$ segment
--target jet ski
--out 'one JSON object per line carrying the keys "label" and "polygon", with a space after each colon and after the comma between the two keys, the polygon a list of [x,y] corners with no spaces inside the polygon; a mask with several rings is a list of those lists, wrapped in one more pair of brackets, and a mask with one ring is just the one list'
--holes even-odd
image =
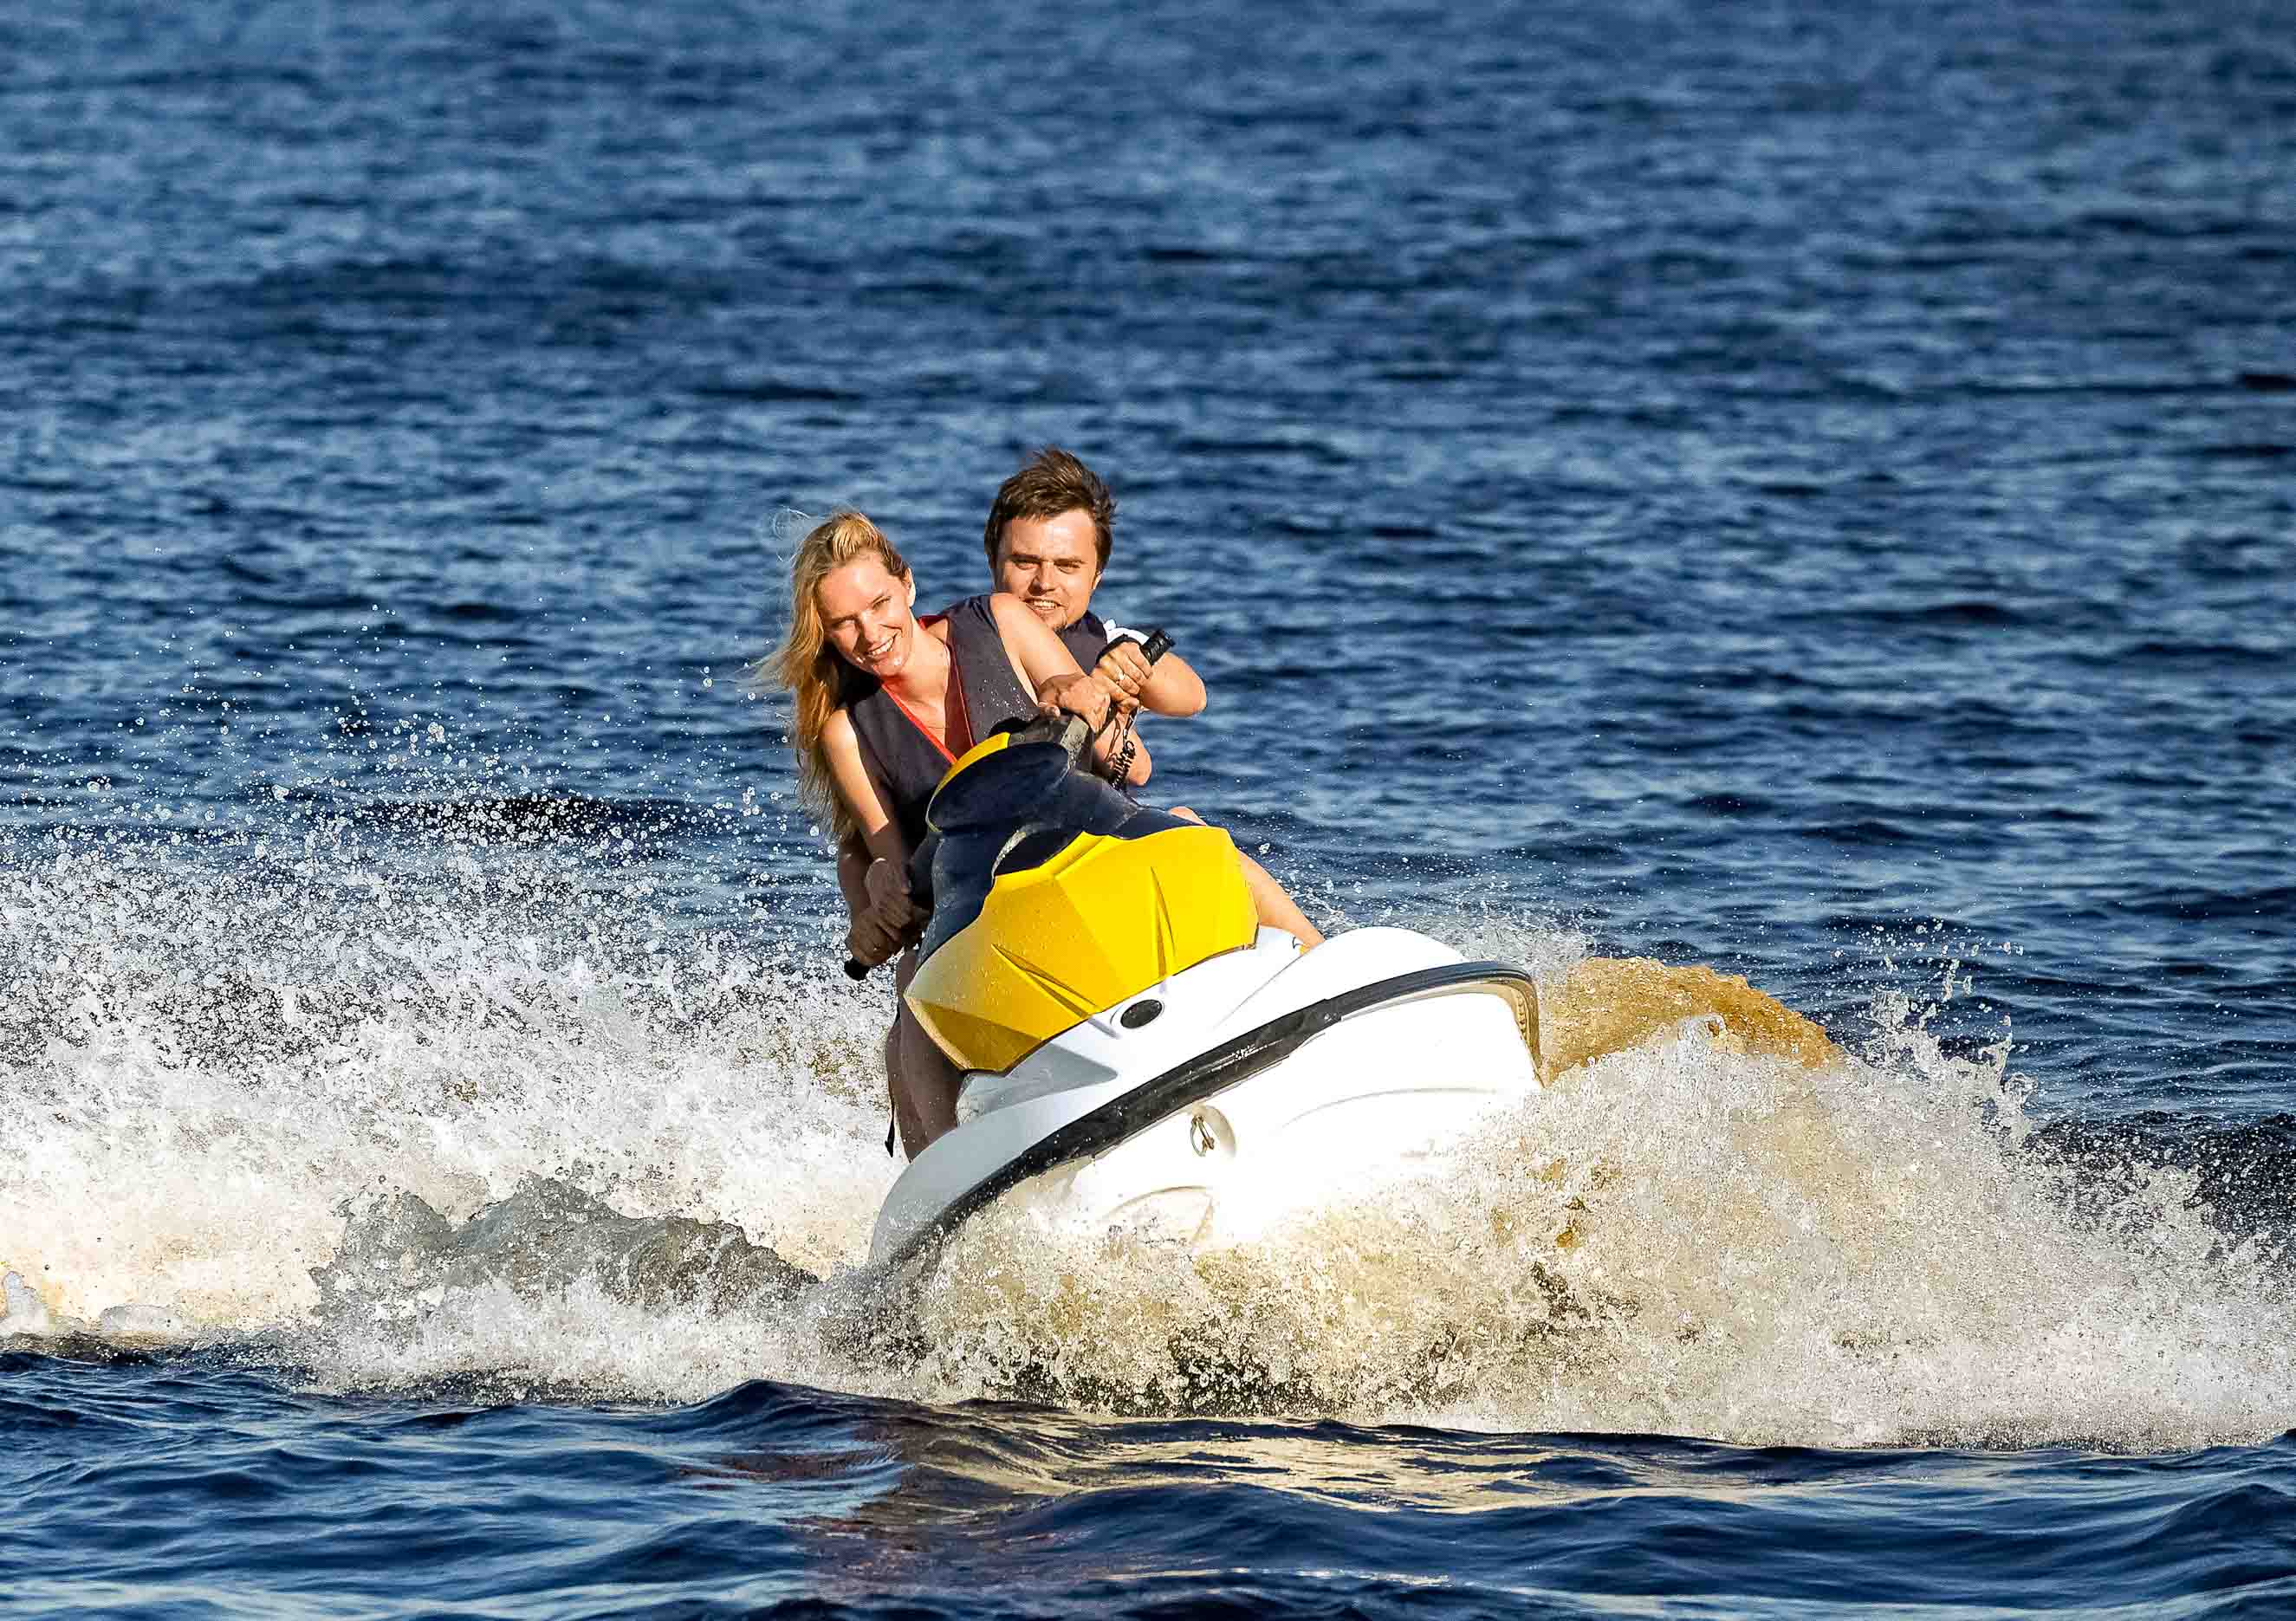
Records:
{"label": "jet ski", "polygon": [[1013,1198],[1047,1229],[1210,1247],[1230,1245],[1417,1172],[1469,1135],[1479,1118],[1542,1086],[1538,987],[1521,967],[1464,957],[1426,934],[1381,926],[1344,931],[1306,953],[1290,934],[1260,926],[1228,833],[1139,805],[1078,766],[1094,735],[1083,719],[1043,717],[988,738],[955,762],[929,806],[930,919],[905,1000],[921,1027],[964,1073],[955,1126],[912,1160],[883,1204],[872,1237],[872,1265],[899,1266],[993,1202]]}

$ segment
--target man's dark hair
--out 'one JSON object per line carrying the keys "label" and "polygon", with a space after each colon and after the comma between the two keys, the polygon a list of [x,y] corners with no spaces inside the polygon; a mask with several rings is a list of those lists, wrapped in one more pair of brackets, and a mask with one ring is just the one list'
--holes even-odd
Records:
{"label": "man's dark hair", "polygon": [[1046,446],[999,487],[984,529],[985,550],[993,567],[1005,527],[1015,519],[1046,520],[1079,508],[1088,513],[1095,528],[1100,571],[1104,572],[1110,557],[1117,503],[1103,480],[1075,455],[1057,446]]}

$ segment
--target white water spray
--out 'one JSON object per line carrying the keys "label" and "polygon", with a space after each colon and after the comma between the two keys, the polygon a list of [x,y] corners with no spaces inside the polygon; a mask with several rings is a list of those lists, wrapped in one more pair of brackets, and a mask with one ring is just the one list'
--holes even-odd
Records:
{"label": "white water spray", "polygon": [[[2188,1175],[2131,1163],[2107,1190],[2024,1151],[2023,1085],[2004,1057],[1948,1058],[1903,1003],[1880,1003],[1854,1061],[1821,1069],[1731,1053],[1692,1027],[1592,1064],[1518,1111],[1445,1175],[1243,1249],[1199,1255],[1153,1245],[1060,1245],[1004,1210],[972,1224],[890,1328],[860,1308],[848,1280],[890,1181],[877,1054],[884,992],[846,987],[832,962],[665,921],[642,884],[580,892],[544,861],[407,875],[361,859],[254,877],[166,856],[70,853],[0,866],[6,1010],[0,1038],[0,1267],[13,1272],[0,1333],[277,1340],[323,1384],[378,1388],[478,1377],[500,1388],[687,1400],[757,1376],[936,1402],[1012,1394],[1116,1411],[1300,1412],[1498,1429],[1651,1431],[1795,1444],[2090,1442],[2137,1448],[2254,1438],[2286,1428],[2296,1377],[2296,1323],[2275,1252],[2212,1225]],[[1569,937],[1480,917],[1452,920],[1479,950],[1556,970],[1585,949]]]}

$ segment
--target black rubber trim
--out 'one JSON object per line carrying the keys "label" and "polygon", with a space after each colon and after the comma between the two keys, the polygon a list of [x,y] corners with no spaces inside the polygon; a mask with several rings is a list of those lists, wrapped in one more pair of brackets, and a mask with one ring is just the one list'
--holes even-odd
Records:
{"label": "black rubber trim", "polygon": [[1497,982],[1521,989],[1516,1014],[1536,1070],[1539,1066],[1536,981],[1522,969],[1487,960],[1420,970],[1360,987],[1277,1017],[1213,1049],[1194,1057],[1047,1134],[953,1200],[889,1256],[884,1265],[897,1268],[1018,1183],[1069,1161],[1097,1155],[1173,1113],[1252,1077],[1349,1018],[1383,1005],[1463,992]]}

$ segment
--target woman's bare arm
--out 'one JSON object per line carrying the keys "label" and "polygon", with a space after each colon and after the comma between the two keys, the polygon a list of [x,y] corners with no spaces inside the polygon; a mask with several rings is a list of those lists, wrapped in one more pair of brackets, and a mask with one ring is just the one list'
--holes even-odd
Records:
{"label": "woman's bare arm", "polygon": [[908,891],[906,866],[911,852],[887,806],[889,797],[868,766],[846,710],[834,711],[824,727],[823,739],[835,791],[857,824],[869,861],[860,871],[857,895],[847,861],[840,860],[840,883],[851,916],[848,944],[855,958],[873,964],[898,954],[921,918]]}

